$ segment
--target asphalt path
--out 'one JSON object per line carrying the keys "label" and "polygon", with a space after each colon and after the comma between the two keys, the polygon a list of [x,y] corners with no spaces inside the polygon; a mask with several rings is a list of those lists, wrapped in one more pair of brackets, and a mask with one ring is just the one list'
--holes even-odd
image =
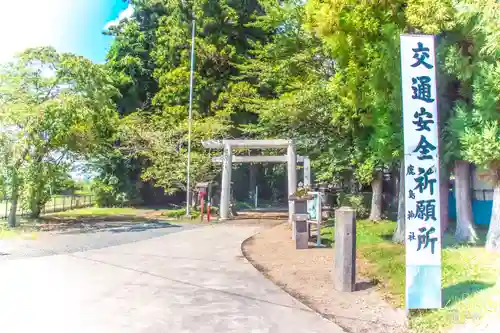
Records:
{"label": "asphalt path", "polygon": [[202,225],[190,224],[178,224],[166,222],[153,221],[141,223],[123,221],[125,222],[107,222],[87,224],[82,224],[76,227],[57,232],[37,232],[35,239],[0,239],[0,261],[7,260],[48,256],[62,254],[66,254],[98,249],[145,240],[199,227]]}
{"label": "asphalt path", "polygon": [[[341,328],[312,311],[265,277],[244,258],[241,249],[242,241],[264,229],[261,222],[250,224],[238,224],[224,223],[195,228],[197,226],[169,227],[162,231],[171,234],[130,243],[82,252],[5,261],[0,262],[0,331],[10,333],[50,332],[55,333],[245,333],[345,333]],[[123,241],[122,235],[140,234],[145,231],[163,229],[159,227],[140,231],[111,231],[95,232],[95,237],[102,234],[109,238],[117,236]],[[72,240],[78,235],[70,234],[56,238]],[[92,235],[79,235],[89,241]],[[101,246],[94,240],[90,246]],[[179,233],[173,230],[186,230]]]}

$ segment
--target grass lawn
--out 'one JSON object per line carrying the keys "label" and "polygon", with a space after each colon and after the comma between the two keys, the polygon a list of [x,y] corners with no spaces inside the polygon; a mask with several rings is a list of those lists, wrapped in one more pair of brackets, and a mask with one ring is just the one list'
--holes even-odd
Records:
{"label": "grass lawn", "polygon": [[86,208],[76,209],[72,210],[64,211],[52,214],[50,216],[65,217],[71,218],[94,217],[119,216],[136,216],[142,214],[143,210],[136,209],[131,207],[118,208],[106,208],[88,207]]}
{"label": "grass lawn", "polygon": [[50,214],[49,217],[52,217],[66,219],[91,219],[108,218],[119,219],[123,217],[133,218],[139,221],[143,221],[147,219],[153,219],[170,221],[175,220],[176,223],[197,223],[201,222],[199,218],[199,212],[193,211],[192,219],[184,218],[185,210],[183,209],[162,208],[152,209],[147,207],[143,208],[128,207],[106,208],[89,207],[85,208],[77,209]]}
{"label": "grass lawn", "polygon": [[[481,247],[454,245],[452,235],[446,234],[443,241],[444,247],[442,254],[442,272],[443,308],[438,310],[412,311],[410,319],[410,327],[416,332],[443,332],[452,325],[463,323],[468,319],[479,320],[487,316],[500,314],[500,255],[488,253]],[[365,221],[357,221],[357,249],[358,255],[367,260],[369,264],[363,265],[360,273],[380,282],[382,290],[396,306],[404,307],[405,287],[405,250],[404,245],[395,244],[391,242],[391,236],[396,226],[395,222],[387,221],[376,223]],[[334,226],[322,228],[322,235],[327,243],[333,241],[334,231]],[[484,239],[485,232],[480,230],[480,234]]]}

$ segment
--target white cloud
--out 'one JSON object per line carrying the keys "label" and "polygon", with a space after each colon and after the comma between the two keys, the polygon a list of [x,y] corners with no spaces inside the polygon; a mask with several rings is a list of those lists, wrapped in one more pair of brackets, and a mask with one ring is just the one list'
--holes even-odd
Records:
{"label": "white cloud", "polygon": [[64,0],[28,0],[2,1],[0,7],[0,63],[10,60],[15,54],[29,47],[50,45],[60,49],[63,45],[63,41],[64,26],[72,18],[67,14],[71,12],[72,1]]}
{"label": "white cloud", "polygon": [[134,10],[131,4],[129,4],[129,6],[119,14],[118,18],[109,22],[105,25],[104,29],[107,30],[111,27],[118,25],[122,20],[126,19],[131,18],[134,12]]}

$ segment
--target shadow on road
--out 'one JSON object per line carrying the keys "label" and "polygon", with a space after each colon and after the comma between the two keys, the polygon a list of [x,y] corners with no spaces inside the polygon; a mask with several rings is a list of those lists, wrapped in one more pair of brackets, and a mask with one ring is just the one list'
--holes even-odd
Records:
{"label": "shadow on road", "polygon": [[107,232],[115,233],[134,232],[141,232],[151,230],[169,228],[177,228],[181,226],[167,222],[151,221],[147,220],[143,222],[134,221],[108,222],[94,223],[90,224],[82,222],[77,225],[74,224],[65,229],[57,230],[63,234],[79,234],[84,233]]}
{"label": "shadow on road", "polygon": [[30,231],[41,232],[54,232],[64,234],[90,233],[95,232],[108,231],[116,233],[129,232],[140,232],[155,229],[169,228],[178,226],[160,218],[155,215],[146,214],[141,216],[125,215],[117,215],[103,216],[96,215],[73,217],[44,216],[36,220],[30,221],[29,225]]}
{"label": "shadow on road", "polygon": [[181,227],[179,225],[171,224],[167,222],[148,222],[143,224],[128,226],[120,226],[118,227],[114,226],[109,229],[109,231],[116,233],[125,232],[138,232],[155,229],[170,228],[174,227],[175,228]]}

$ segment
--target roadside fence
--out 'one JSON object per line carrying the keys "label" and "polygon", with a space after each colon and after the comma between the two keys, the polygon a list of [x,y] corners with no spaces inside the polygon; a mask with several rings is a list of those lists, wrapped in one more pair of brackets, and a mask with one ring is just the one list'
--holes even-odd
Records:
{"label": "roadside fence", "polygon": [[[95,202],[92,195],[57,195],[59,196],[54,196],[46,203],[42,209],[41,213],[42,215],[47,214],[64,211],[71,210],[77,208],[82,208],[92,206]],[[10,212],[11,202],[10,200],[0,200],[0,219],[7,219]],[[24,208],[22,202],[19,202],[17,207],[16,216],[26,217],[30,215],[31,211]]]}

